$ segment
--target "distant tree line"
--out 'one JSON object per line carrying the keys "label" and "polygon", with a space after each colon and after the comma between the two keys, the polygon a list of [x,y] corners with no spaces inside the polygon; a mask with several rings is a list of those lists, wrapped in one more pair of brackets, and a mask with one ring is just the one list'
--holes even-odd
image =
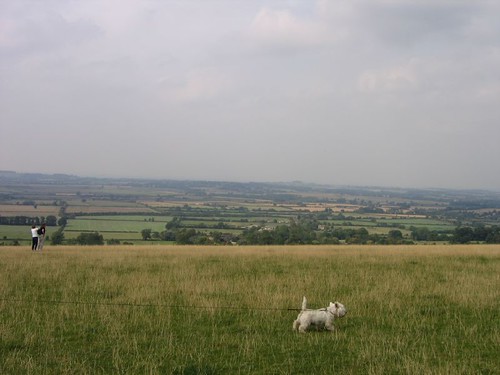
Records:
{"label": "distant tree line", "polygon": [[491,244],[500,243],[500,226],[494,226],[488,227],[481,225],[476,227],[460,226],[455,229],[453,237],[451,241],[453,243],[457,243],[464,244],[472,242],[483,242]]}
{"label": "distant tree line", "polygon": [[51,243],[54,245],[58,245],[64,243],[71,245],[104,245],[104,240],[103,235],[96,231],[92,232],[85,232],[81,233],[74,239],[64,240],[64,234],[61,228],[53,234]]}
{"label": "distant tree line", "polygon": [[[337,244],[341,243],[356,244],[410,244],[416,242],[436,242],[440,241],[455,243],[481,242],[490,243],[500,243],[500,227],[496,226],[458,227],[452,232],[430,230],[425,227],[410,227],[410,236],[406,239],[400,229],[392,229],[386,234],[370,234],[366,228],[349,228],[335,227],[331,225],[322,225],[313,217],[303,217],[296,220],[291,220],[289,224],[282,224],[273,228],[264,226],[255,225],[245,229],[241,234],[224,233],[215,231],[209,232],[202,232],[192,228],[186,228],[182,226],[181,218],[175,217],[166,226],[166,230],[157,234],[153,238],[169,241],[173,241],[179,244],[220,244],[235,243],[243,245],[275,245],[298,244]],[[150,231],[145,229],[143,236],[148,235],[148,239],[152,238]]]}
{"label": "distant tree line", "polygon": [[[229,244],[252,245],[284,245],[307,244],[408,244],[416,242],[443,241],[460,244],[473,242],[486,243],[500,243],[500,227],[479,225],[474,227],[466,226],[460,226],[450,232],[434,231],[424,227],[410,227],[410,235],[405,237],[399,229],[392,229],[386,234],[370,234],[366,228],[355,228],[335,227],[330,224],[322,224],[312,215],[300,217],[285,224],[281,224],[274,227],[267,227],[263,225],[254,225],[244,229],[240,234],[226,233],[219,231],[203,232],[192,228],[184,227],[181,218],[175,217],[165,225],[165,230],[160,233],[154,232],[150,229],[143,229],[141,233],[143,240],[164,240],[186,245]],[[64,240],[64,227],[67,220],[59,220],[60,227],[51,236],[51,243],[55,245],[63,243],[85,245],[104,245],[104,237],[97,232],[89,232],[81,233],[73,240]],[[108,240],[107,244],[118,244],[119,240]],[[224,225],[219,225],[220,229],[224,229]],[[25,225],[32,224],[26,220]]]}
{"label": "distant tree line", "polygon": [[414,227],[410,227],[411,235],[412,240],[420,242],[431,242],[448,241],[452,241],[452,234],[448,231],[440,231],[430,230],[426,227]]}
{"label": "distant tree line", "polygon": [[[255,225],[245,228],[241,234],[225,233],[218,231],[202,232],[192,228],[183,227],[180,217],[175,217],[166,224],[166,230],[160,233],[153,233],[148,228],[140,231],[144,240],[157,239],[175,242],[179,244],[220,244],[265,245],[308,244],[338,244],[342,242],[346,243],[365,244],[369,243],[382,244],[391,244],[406,243],[410,241],[404,238],[400,230],[390,230],[387,235],[371,234],[364,228],[338,228],[322,225],[313,217],[302,217],[297,220],[291,220],[289,224],[282,224],[275,227],[270,227]],[[217,226],[223,230],[223,226]]]}
{"label": "distant tree line", "polygon": [[18,216],[0,216],[0,225],[20,225],[24,226],[39,225],[45,222],[47,226],[57,226],[57,216],[50,215],[46,217],[40,216],[41,217]]}
{"label": "distant tree line", "polygon": [[104,243],[104,239],[102,235],[97,232],[87,232],[85,233],[80,233],[77,237],[75,241],[77,244],[82,245],[103,245]]}
{"label": "distant tree line", "polygon": [[[274,228],[255,226],[246,229],[239,235],[214,231],[210,232],[202,232],[192,228],[173,227],[160,233],[146,229],[141,232],[144,240],[159,240],[170,241],[184,245],[234,244],[247,245],[281,245],[316,244],[410,244],[423,241],[447,241],[452,243],[463,244],[473,242],[500,243],[500,227],[496,226],[490,227],[459,227],[451,234],[445,234],[423,228],[414,228],[411,233],[410,238],[405,238],[400,230],[396,229],[390,230],[386,235],[376,234],[370,234],[366,228],[330,228],[319,231],[311,227],[311,223],[305,222],[293,222],[288,225],[279,225]],[[89,245],[104,245],[104,237],[97,232],[86,232],[81,234],[75,239],[66,242],[70,244]],[[64,235],[61,228],[52,235],[52,244],[61,244],[64,240]],[[119,244],[118,240],[108,240],[107,244]]]}
{"label": "distant tree line", "polygon": [[290,225],[280,225],[273,229],[254,227],[242,233],[239,243],[249,245],[276,245],[299,244],[337,244],[341,243],[358,244],[399,244],[412,242],[404,238],[401,230],[390,230],[387,235],[375,234],[370,234],[365,227],[356,229],[350,228],[333,228],[320,231],[315,230],[302,223],[293,223]]}

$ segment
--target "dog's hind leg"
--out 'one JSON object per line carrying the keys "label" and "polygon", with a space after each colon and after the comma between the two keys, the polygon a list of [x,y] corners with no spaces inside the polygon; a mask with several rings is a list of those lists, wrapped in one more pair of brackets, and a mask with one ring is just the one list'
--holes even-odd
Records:
{"label": "dog's hind leg", "polygon": [[308,327],[309,327],[308,323],[307,325],[303,325],[301,324],[298,330],[301,333],[306,333]]}

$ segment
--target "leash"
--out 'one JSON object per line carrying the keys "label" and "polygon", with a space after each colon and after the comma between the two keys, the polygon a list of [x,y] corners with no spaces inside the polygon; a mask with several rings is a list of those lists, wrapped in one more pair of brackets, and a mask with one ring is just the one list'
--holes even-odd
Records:
{"label": "leash", "polygon": [[26,304],[50,304],[54,305],[61,304],[84,305],[93,306],[103,306],[126,307],[155,307],[185,309],[208,309],[235,310],[249,310],[272,311],[301,311],[301,309],[295,308],[250,307],[224,306],[199,306],[181,305],[159,304],[134,303],[104,302],[67,301],[57,300],[43,300],[39,299],[35,300],[0,298],[0,301],[4,302]]}

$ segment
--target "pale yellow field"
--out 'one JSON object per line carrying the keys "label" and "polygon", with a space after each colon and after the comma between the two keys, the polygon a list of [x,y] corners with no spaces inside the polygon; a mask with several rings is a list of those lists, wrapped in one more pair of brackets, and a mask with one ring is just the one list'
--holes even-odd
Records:
{"label": "pale yellow field", "polygon": [[10,205],[0,204],[0,215],[5,216],[48,216],[50,215],[57,216],[59,211],[60,207],[56,206],[51,206],[37,205],[37,209],[32,205]]}

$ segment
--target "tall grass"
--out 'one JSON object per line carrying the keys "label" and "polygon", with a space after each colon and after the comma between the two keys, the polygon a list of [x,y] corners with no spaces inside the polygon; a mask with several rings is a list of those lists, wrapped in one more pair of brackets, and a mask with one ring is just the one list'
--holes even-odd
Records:
{"label": "tall grass", "polygon": [[[42,253],[33,253],[26,248],[5,247],[0,250],[0,374],[97,374],[101,373],[202,374],[382,374],[390,373],[483,374],[499,373],[500,246],[470,246],[350,247],[146,247],[49,247]],[[311,307],[321,307],[334,299],[344,303],[349,311],[347,317],[336,321],[336,332],[313,332],[303,335],[291,331],[291,326],[297,312],[286,309],[300,307],[303,294],[307,296]]]}

